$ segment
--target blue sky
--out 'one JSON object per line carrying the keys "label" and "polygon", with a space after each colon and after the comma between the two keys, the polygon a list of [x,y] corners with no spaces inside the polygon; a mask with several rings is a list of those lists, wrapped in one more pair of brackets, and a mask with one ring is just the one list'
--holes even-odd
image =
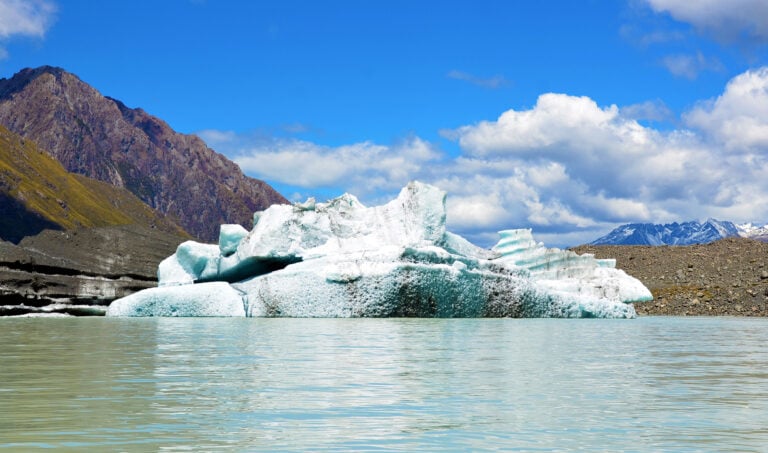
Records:
{"label": "blue sky", "polygon": [[768,3],[758,0],[500,1],[244,1],[184,0],[142,1],[0,0],[0,76],[9,77],[22,68],[50,64],[68,69],[104,94],[160,117],[181,133],[198,133],[213,148],[238,162],[247,174],[267,180],[292,200],[314,195],[321,200],[349,191],[369,205],[386,201],[411,178],[433,183],[449,192],[449,228],[485,246],[494,243],[499,229],[529,227],[548,245],[566,246],[593,240],[620,223],[680,221],[712,217],[740,222],[768,222],[768,51]]}

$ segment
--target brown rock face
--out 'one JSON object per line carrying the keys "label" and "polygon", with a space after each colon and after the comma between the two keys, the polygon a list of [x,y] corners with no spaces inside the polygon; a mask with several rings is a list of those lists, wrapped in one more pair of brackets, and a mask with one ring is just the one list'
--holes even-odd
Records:
{"label": "brown rock face", "polygon": [[252,213],[274,204],[288,201],[265,182],[245,176],[236,164],[207,147],[197,136],[177,133],[161,120],[139,109],[128,108],[120,101],[106,97],[74,75],[61,69],[47,67],[24,69],[9,79],[0,79],[0,123],[21,136],[34,141],[63,164],[68,171],[85,175],[127,189],[153,208],[170,216],[187,231],[202,240],[210,242],[218,239],[219,224],[238,223],[249,229],[252,225]]}

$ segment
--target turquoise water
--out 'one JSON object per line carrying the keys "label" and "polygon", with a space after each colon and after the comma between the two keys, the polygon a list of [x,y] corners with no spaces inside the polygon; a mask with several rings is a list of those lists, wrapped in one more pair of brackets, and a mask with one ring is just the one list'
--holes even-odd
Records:
{"label": "turquoise water", "polygon": [[324,319],[0,319],[0,449],[24,451],[51,448],[74,451],[266,451],[347,450],[366,451],[467,450],[542,451],[766,451],[768,447],[768,320],[739,318],[642,318],[634,320],[543,320]]}

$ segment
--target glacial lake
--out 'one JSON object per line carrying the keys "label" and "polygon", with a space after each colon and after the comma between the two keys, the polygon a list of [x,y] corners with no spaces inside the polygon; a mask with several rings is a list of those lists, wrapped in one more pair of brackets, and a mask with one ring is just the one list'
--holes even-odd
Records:
{"label": "glacial lake", "polygon": [[0,319],[0,450],[25,451],[54,448],[63,451],[311,451],[326,450],[385,451],[572,451],[766,451],[768,447],[768,319],[647,317],[631,320],[477,319],[119,319],[97,318],[41,319]]}

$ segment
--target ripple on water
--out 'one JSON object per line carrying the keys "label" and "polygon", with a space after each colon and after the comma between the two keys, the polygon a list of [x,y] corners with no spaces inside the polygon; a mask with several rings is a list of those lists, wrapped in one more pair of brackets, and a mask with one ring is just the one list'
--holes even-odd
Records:
{"label": "ripple on water", "polygon": [[761,450],[768,442],[768,320],[733,318],[642,318],[634,320],[236,319],[6,319],[0,320],[0,449],[62,448],[76,450],[91,447],[124,450],[406,450],[629,450]]}

